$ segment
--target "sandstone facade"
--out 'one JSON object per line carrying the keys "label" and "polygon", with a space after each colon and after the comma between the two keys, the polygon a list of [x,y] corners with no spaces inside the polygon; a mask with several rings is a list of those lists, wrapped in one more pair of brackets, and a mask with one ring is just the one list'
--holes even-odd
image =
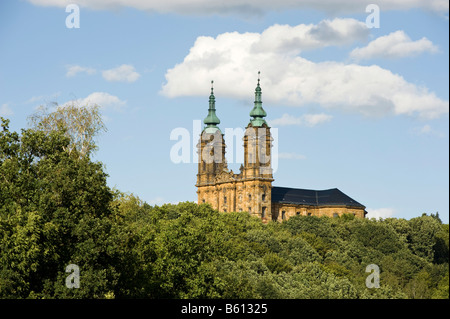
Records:
{"label": "sandstone facade", "polygon": [[365,206],[357,202],[337,189],[319,191],[313,190],[276,187],[271,186],[274,180],[271,165],[273,139],[270,132],[270,128],[264,118],[266,114],[262,107],[259,79],[255,92],[255,105],[250,114],[252,118],[248,124],[243,138],[244,146],[244,162],[238,174],[228,169],[225,157],[226,148],[224,136],[218,126],[220,121],[215,113],[215,98],[212,87],[209,102],[208,115],[204,121],[206,125],[197,144],[199,158],[197,180],[196,184],[199,204],[208,202],[213,208],[222,212],[245,211],[260,218],[265,222],[285,220],[296,215],[305,215],[336,217],[345,214],[352,214],[359,218],[364,218],[366,213]]}

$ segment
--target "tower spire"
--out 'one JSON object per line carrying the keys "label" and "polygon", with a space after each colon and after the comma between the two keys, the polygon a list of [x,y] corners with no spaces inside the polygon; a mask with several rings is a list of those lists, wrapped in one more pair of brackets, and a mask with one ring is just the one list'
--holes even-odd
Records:
{"label": "tower spire", "polygon": [[255,90],[255,95],[254,108],[250,111],[250,116],[254,118],[250,120],[252,126],[257,127],[261,126],[265,123],[267,126],[267,122],[263,119],[268,115],[262,107],[261,93],[260,80],[260,71],[258,71],[258,77],[257,86]]}
{"label": "tower spire", "polygon": [[206,118],[204,120],[204,124],[207,124],[206,125],[205,129],[207,133],[213,133],[220,129],[216,126],[221,123],[215,112],[216,111],[215,106],[215,98],[213,90],[213,81],[211,81],[211,91],[209,99],[209,105],[208,114]]}

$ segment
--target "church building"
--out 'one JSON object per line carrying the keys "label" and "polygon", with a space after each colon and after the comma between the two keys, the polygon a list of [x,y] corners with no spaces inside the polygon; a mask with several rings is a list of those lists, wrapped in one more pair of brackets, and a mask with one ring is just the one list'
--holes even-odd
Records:
{"label": "church building", "polygon": [[269,125],[264,119],[267,115],[262,105],[260,81],[259,76],[255,92],[254,106],[250,113],[251,118],[246,127],[243,140],[244,144],[244,162],[241,166],[238,174],[228,169],[225,157],[226,148],[224,136],[219,127],[220,121],[216,114],[214,92],[211,86],[208,114],[204,121],[205,125],[197,145],[199,158],[197,180],[198,203],[209,203],[213,208],[222,212],[245,211],[260,218],[265,222],[285,220],[295,215],[336,217],[345,214],[352,214],[357,217],[364,218],[366,214],[365,207],[336,188],[324,190],[317,190],[290,188],[273,186],[273,177],[271,165],[272,138]]}

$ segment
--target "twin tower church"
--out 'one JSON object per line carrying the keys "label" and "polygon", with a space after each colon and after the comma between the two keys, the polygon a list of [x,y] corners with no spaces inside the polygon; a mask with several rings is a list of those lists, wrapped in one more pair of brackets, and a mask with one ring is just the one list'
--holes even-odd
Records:
{"label": "twin tower church", "polygon": [[209,203],[213,208],[222,212],[245,211],[260,218],[265,222],[285,220],[295,215],[337,217],[343,214],[352,214],[357,217],[364,218],[366,213],[365,206],[354,200],[336,188],[324,190],[314,190],[272,186],[274,180],[271,165],[272,138],[270,128],[264,118],[268,116],[262,106],[260,81],[259,77],[255,92],[254,106],[250,113],[251,118],[246,128],[243,139],[244,145],[244,163],[241,165],[239,175],[228,169],[225,157],[226,146],[223,134],[218,126],[220,121],[215,112],[215,97],[211,86],[208,114],[204,121],[205,126],[197,145],[199,160],[196,186],[198,197],[198,203]]}

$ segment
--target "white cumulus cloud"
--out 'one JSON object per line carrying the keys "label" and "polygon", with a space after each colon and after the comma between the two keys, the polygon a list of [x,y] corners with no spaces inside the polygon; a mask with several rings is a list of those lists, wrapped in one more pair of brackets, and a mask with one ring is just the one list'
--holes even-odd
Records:
{"label": "white cumulus cloud", "polygon": [[302,24],[295,26],[275,24],[263,31],[258,40],[253,44],[252,49],[254,53],[259,53],[269,51],[280,53],[298,54],[302,51],[306,50],[331,46],[340,46],[352,43],[355,41],[363,41],[369,36],[370,32],[365,23],[359,21],[354,19],[341,19],[337,18],[333,20],[324,20],[317,24]]}
{"label": "white cumulus cloud", "polygon": [[332,118],[332,116],[324,113],[314,114],[305,114],[299,117],[296,117],[286,113],[281,116],[281,118],[275,119],[269,121],[270,126],[287,126],[291,125],[306,126],[312,127],[322,123],[329,122]]}
{"label": "white cumulus cloud", "polygon": [[96,69],[77,65],[68,65],[67,68],[66,77],[73,77],[79,73],[85,73],[89,75],[95,74],[96,73]]}
{"label": "white cumulus cloud", "polygon": [[[351,27],[358,27],[362,23],[352,19],[336,19],[310,26],[302,25],[292,27],[275,25],[259,33],[248,33],[229,32],[220,34],[216,37],[202,36],[198,37],[183,61],[166,71],[166,81],[161,90],[162,94],[169,97],[186,96],[203,96],[208,94],[210,81],[215,80],[216,97],[223,96],[252,101],[258,69],[261,73],[261,83],[263,91],[263,102],[270,104],[282,104],[296,106],[303,106],[309,104],[318,104],[325,109],[338,109],[363,114],[369,116],[398,115],[412,115],[427,119],[436,118],[448,113],[449,105],[448,101],[441,99],[427,89],[408,82],[401,76],[376,65],[364,66],[353,63],[349,64],[333,61],[313,62],[300,56],[300,52],[316,47],[334,45],[333,37],[324,34],[351,35],[354,42],[364,36],[364,32],[346,31]],[[323,31],[325,25],[328,32]],[[322,30],[315,32],[311,30]]]}
{"label": "white cumulus cloud", "polygon": [[360,60],[378,58],[400,58],[410,56],[414,56],[426,52],[434,53],[438,52],[438,48],[431,41],[424,37],[422,39],[415,41],[411,40],[404,31],[400,30],[391,33],[385,36],[382,36],[372,41],[365,47],[355,49],[350,53],[350,57],[356,60]]}
{"label": "white cumulus cloud", "polygon": [[126,106],[126,101],[124,101],[115,96],[105,92],[93,92],[86,97],[69,101],[61,105],[62,107],[73,104],[83,106],[88,106],[97,105],[103,108],[111,109],[115,110],[119,110]]}
{"label": "white cumulus cloud", "polygon": [[384,219],[388,218],[393,217],[395,213],[395,209],[391,208],[382,208],[374,209],[368,208],[366,209],[368,213],[366,216],[367,218],[372,219],[370,218],[380,219]]}
{"label": "white cumulus cloud", "polygon": [[108,81],[130,82],[135,82],[140,76],[140,74],[136,72],[134,66],[128,64],[124,64],[122,65],[112,69],[104,70],[102,73],[103,78]]}
{"label": "white cumulus cloud", "polygon": [[159,197],[155,197],[157,198],[153,198],[146,202],[150,205],[155,206],[160,206],[166,203],[167,202],[163,199],[165,198]]}

